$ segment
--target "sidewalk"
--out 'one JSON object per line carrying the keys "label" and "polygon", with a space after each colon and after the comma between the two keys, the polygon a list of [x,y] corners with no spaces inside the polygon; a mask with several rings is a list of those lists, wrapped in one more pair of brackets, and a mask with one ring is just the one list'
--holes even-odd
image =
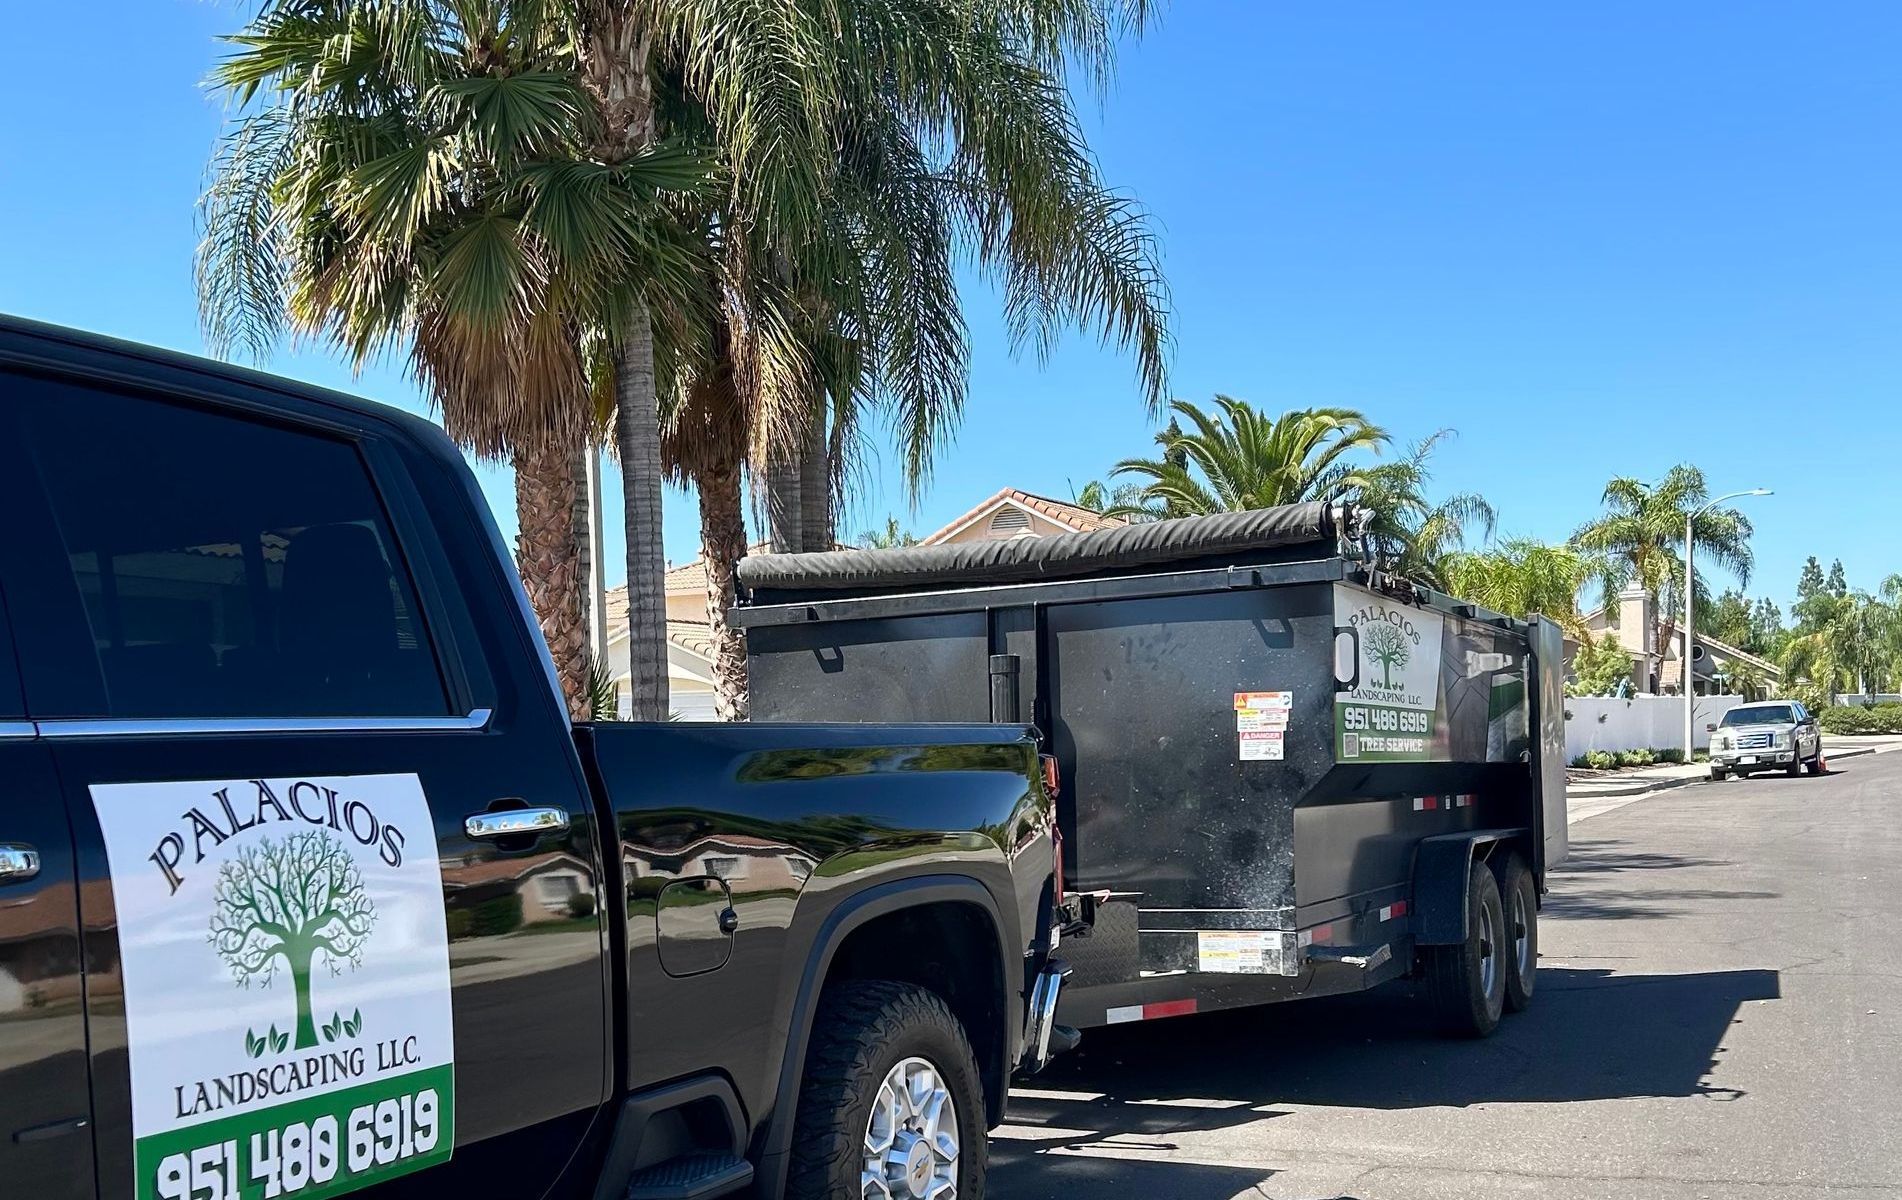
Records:
{"label": "sidewalk", "polygon": [[[1620,807],[1624,804],[1662,790],[1709,780],[1708,764],[1697,763],[1614,771],[1595,771],[1567,768],[1568,822],[1575,822]],[[1902,736],[1826,736],[1824,740],[1825,759],[1832,763],[1868,754],[1902,750]]]}

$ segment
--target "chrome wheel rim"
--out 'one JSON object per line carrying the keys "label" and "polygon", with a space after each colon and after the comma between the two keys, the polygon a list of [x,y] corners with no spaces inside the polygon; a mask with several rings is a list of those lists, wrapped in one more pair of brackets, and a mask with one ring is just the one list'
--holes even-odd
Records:
{"label": "chrome wheel rim", "polygon": [[1514,888],[1511,917],[1514,946],[1515,966],[1522,980],[1531,973],[1530,956],[1531,952],[1529,932],[1530,920],[1523,888]]}
{"label": "chrome wheel rim", "polygon": [[955,1102],[939,1070],[927,1060],[913,1057],[901,1061],[889,1071],[875,1096],[862,1146],[861,1200],[955,1200],[958,1192],[959,1131]]}
{"label": "chrome wheel rim", "polygon": [[1492,906],[1482,904],[1480,908],[1481,919],[1479,931],[1480,971],[1483,994],[1488,997],[1494,996],[1498,980],[1498,949],[1497,910]]}

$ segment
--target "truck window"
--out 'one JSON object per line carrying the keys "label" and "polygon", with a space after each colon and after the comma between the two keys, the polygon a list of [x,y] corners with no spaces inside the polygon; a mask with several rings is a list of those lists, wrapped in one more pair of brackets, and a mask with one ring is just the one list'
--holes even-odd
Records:
{"label": "truck window", "polygon": [[363,460],[348,441],[144,398],[51,385],[24,389],[24,439],[55,520],[71,580],[79,592],[105,692],[107,712],[87,715],[150,718],[444,716],[448,701],[411,584]]}

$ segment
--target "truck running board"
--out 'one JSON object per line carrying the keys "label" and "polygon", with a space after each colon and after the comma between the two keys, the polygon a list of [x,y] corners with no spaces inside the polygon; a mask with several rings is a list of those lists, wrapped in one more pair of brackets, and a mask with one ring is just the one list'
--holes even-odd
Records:
{"label": "truck running board", "polygon": [[625,1200],[711,1200],[740,1192],[751,1185],[754,1173],[753,1164],[738,1155],[720,1152],[691,1152],[640,1170],[629,1182]]}
{"label": "truck running board", "polygon": [[1310,946],[1308,952],[1310,960],[1320,962],[1337,962],[1364,970],[1371,970],[1386,964],[1392,957],[1390,945],[1384,943],[1376,947],[1320,946]]}

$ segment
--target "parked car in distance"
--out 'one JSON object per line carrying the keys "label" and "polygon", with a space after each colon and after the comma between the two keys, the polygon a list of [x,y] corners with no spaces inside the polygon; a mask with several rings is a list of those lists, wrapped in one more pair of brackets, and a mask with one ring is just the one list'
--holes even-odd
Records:
{"label": "parked car in distance", "polygon": [[1714,731],[1710,751],[1710,778],[1723,781],[1731,773],[1746,776],[1760,771],[1781,770],[1794,777],[1807,768],[1811,774],[1821,774],[1823,759],[1821,738],[1816,719],[1801,704],[1790,699],[1742,705],[1724,714]]}
{"label": "parked car in distance", "polygon": [[1073,1040],[1053,1026],[1059,981],[1054,808],[1030,731],[1002,724],[572,724],[507,550],[466,462],[439,429],[414,416],[254,373],[0,317],[0,899],[0,1199],[233,1200],[242,1197],[512,1200],[834,1200],[983,1194],[986,1131],[1002,1120],[1008,1076]]}

